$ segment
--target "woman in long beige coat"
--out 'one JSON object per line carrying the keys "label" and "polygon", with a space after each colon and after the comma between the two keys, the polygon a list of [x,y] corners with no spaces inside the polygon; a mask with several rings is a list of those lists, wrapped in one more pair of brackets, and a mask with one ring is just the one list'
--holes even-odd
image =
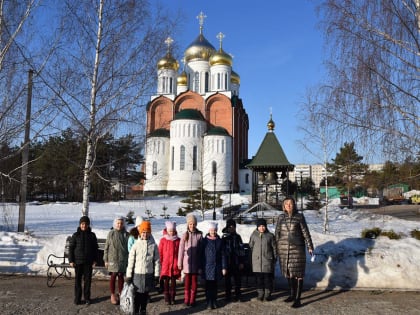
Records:
{"label": "woman in long beige coat", "polygon": [[290,293],[289,297],[284,301],[289,302],[293,302],[292,307],[296,308],[301,306],[300,298],[302,290],[306,264],[306,247],[311,255],[313,254],[313,245],[311,237],[304,215],[297,211],[295,200],[290,197],[284,199],[283,204],[283,208],[284,212],[279,216],[275,231],[276,247],[282,273],[286,278],[288,282]]}

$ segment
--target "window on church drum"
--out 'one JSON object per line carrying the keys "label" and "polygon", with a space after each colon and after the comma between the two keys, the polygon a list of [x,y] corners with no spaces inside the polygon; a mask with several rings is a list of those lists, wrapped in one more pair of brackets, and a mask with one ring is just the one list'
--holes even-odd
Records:
{"label": "window on church drum", "polygon": [[194,146],[193,149],[193,170],[197,170],[197,155],[198,157],[197,150],[197,146]]}
{"label": "window on church drum", "polygon": [[165,93],[166,93],[166,77],[165,75],[162,79],[162,84],[163,84],[162,88],[162,92]]}
{"label": "window on church drum", "polygon": [[225,85],[224,89],[227,90],[228,88],[227,83],[228,85],[227,74],[228,73],[225,73],[224,80],[224,87]]}
{"label": "window on church drum", "polygon": [[171,170],[174,170],[174,148],[172,145],[171,152]]}
{"label": "window on church drum", "polygon": [[221,80],[220,73],[218,73],[217,76],[217,89],[219,90],[221,87]]}
{"label": "window on church drum", "polygon": [[184,170],[185,168],[185,146],[182,145],[180,148],[180,170]]}
{"label": "window on church drum", "polygon": [[208,92],[209,90],[209,74],[207,71],[205,74],[205,92]]}
{"label": "window on church drum", "polygon": [[249,184],[249,174],[246,174],[245,177],[245,183],[248,184]]}
{"label": "window on church drum", "polygon": [[174,92],[173,89],[173,79],[171,76],[169,79],[169,93],[173,93]]}
{"label": "window on church drum", "polygon": [[215,180],[217,173],[217,163],[216,161],[212,161],[212,175],[214,178]]}
{"label": "window on church drum", "polygon": [[157,175],[157,162],[155,161],[153,162],[152,171],[152,175]]}

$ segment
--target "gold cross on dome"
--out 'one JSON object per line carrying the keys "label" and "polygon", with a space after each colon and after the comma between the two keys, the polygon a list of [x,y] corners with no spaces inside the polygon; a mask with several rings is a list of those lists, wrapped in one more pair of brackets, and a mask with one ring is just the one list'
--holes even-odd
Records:
{"label": "gold cross on dome", "polygon": [[195,17],[199,20],[200,32],[201,34],[202,32],[203,27],[204,23],[204,20],[207,16],[201,11],[197,17]]}
{"label": "gold cross on dome", "polygon": [[221,32],[219,32],[216,37],[218,39],[219,39],[220,50],[221,48],[222,50],[222,44],[223,38],[226,36]]}
{"label": "gold cross on dome", "polygon": [[170,48],[172,44],[174,41],[169,35],[168,37],[165,41],[166,46],[167,44],[168,52],[170,51]]}

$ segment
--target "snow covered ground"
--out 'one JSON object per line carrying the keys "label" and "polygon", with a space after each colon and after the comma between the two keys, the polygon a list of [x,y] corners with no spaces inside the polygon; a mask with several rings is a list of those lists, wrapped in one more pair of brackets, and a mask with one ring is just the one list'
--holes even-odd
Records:
{"label": "snow covered ground", "polygon": [[[338,207],[339,200],[333,199],[328,207],[329,230],[324,234],[324,224],[325,208],[320,211],[304,210],[315,248],[316,259],[313,263],[308,258],[305,285],[312,288],[345,289],[372,289],[420,290],[420,241],[410,237],[410,232],[415,229],[420,230],[420,222],[404,220],[385,215],[368,213],[368,210],[356,210],[342,209]],[[18,206],[14,204],[0,205],[1,216],[0,233],[0,273],[20,273],[34,275],[46,275],[48,254],[62,255],[66,237],[76,231],[81,213],[81,203],[50,203],[45,205],[28,204],[26,210],[26,233],[15,233],[18,220]],[[102,203],[91,203],[89,213],[92,229],[96,233],[98,238],[105,238],[116,216],[126,216],[130,210],[136,215],[147,217],[146,209],[151,211],[152,233],[156,241],[160,240],[165,221],[163,208],[167,207],[166,214],[170,216],[170,220],[177,222],[177,233],[181,234],[186,230],[185,217],[176,216],[182,197],[156,197],[143,200]],[[391,230],[404,236],[397,241],[382,236],[376,239],[361,239],[362,230],[374,227],[387,231]],[[236,230],[247,243],[251,233],[255,229],[254,225],[239,224]],[[213,210],[209,210],[202,221],[200,212],[196,212],[199,219],[198,228],[206,233]],[[248,203],[248,198],[234,193],[231,197],[231,205]],[[225,225],[220,209],[216,209],[219,234]],[[284,281],[276,264],[276,280],[280,282]],[[225,203],[229,203],[229,195],[223,196]],[[275,226],[269,225],[269,230],[274,232]]]}

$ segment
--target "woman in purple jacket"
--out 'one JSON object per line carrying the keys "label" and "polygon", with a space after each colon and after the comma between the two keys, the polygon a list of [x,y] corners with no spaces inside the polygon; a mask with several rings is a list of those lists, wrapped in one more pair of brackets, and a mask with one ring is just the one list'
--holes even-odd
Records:
{"label": "woman in purple jacket", "polygon": [[187,230],[183,235],[180,242],[178,257],[178,268],[183,271],[185,276],[184,281],[184,305],[192,307],[196,304],[195,303],[197,291],[197,281],[198,275],[201,271],[200,260],[200,256],[202,237],[202,232],[197,229],[197,219],[194,215],[190,214],[187,217]]}

